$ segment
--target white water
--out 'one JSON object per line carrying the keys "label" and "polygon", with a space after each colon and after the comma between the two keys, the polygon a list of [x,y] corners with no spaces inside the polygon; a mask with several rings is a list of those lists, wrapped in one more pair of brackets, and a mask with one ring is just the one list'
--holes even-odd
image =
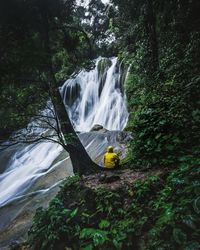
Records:
{"label": "white water", "polygon": [[[121,68],[117,61],[117,58],[113,58],[101,72],[98,71],[98,64],[102,59],[100,58],[96,60],[96,67],[92,70],[88,72],[82,71],[73,79],[66,81],[61,90],[65,103],[69,111],[69,115],[77,131],[89,131],[94,124],[99,124],[110,130],[122,130],[125,126],[128,118],[128,114],[126,106],[126,98],[122,91],[123,85]],[[58,157],[62,150],[61,146],[55,143],[49,142],[41,142],[36,144],[27,145],[23,147],[19,147],[13,154],[10,159],[6,169],[0,176],[0,207],[23,195],[28,192],[28,188],[39,178],[47,173],[53,167],[52,162]],[[45,129],[37,127],[34,133],[41,134],[45,132]],[[29,129],[35,122],[35,121],[29,124]],[[42,111],[46,114],[49,111]],[[1,154],[0,156],[0,163],[1,161]]]}
{"label": "white water", "polygon": [[110,61],[111,65],[107,65],[103,71],[99,73],[98,65],[102,58],[98,58],[96,61],[96,68],[88,72],[86,71],[82,71],[77,75],[75,79],[71,79],[67,80],[61,89],[65,103],[69,112],[69,116],[74,123],[75,129],[78,131],[88,131],[96,124],[102,125],[105,128],[109,130],[123,130],[127,122],[128,118],[128,114],[125,95],[122,93],[123,83],[121,76],[122,76],[121,67],[118,62],[117,58],[112,58]]}
{"label": "white water", "polygon": [[26,189],[30,187],[33,182],[47,172],[52,163],[62,150],[61,146],[57,144],[48,142],[44,142],[39,144],[34,145],[30,145],[21,150],[16,152],[11,159],[9,163],[10,167],[0,176],[0,206],[6,203],[14,198],[23,194]]}

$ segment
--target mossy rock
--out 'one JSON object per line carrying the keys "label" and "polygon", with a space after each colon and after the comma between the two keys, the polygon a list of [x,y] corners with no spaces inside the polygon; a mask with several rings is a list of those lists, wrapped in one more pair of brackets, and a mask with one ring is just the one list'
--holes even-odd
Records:
{"label": "mossy rock", "polygon": [[98,63],[97,67],[99,75],[102,75],[104,71],[110,67],[111,67],[112,63],[112,61],[111,60],[107,58],[102,58],[104,59],[101,59]]}

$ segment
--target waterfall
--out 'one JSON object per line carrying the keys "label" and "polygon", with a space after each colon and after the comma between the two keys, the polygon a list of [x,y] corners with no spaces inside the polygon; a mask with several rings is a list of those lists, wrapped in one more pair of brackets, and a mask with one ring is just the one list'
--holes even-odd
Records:
{"label": "waterfall", "polygon": [[[66,81],[60,89],[62,96],[72,122],[76,130],[81,132],[89,131],[95,124],[99,124],[109,130],[122,130],[125,126],[128,118],[128,114],[126,104],[126,99],[123,87],[126,74],[122,69],[122,65],[118,62],[117,58],[105,59],[107,58],[98,58],[95,62],[95,68],[89,71],[82,70],[77,76]],[[30,187],[38,180],[60,166],[59,164],[65,164],[62,162],[70,157],[66,156],[59,158],[63,151],[62,147],[56,143],[48,142],[41,142],[28,145],[21,145],[17,147],[7,149],[7,154],[11,157],[4,168],[6,170],[0,176],[0,207],[10,202],[15,199],[20,197],[33,191]],[[39,135],[46,132],[44,128],[38,128],[33,131]],[[0,154],[0,162],[4,162],[5,151],[4,154]],[[28,126],[30,128],[36,121],[32,121]],[[71,174],[71,170],[68,172],[60,180],[66,176]],[[84,146],[88,149],[90,146],[90,142]],[[48,190],[49,186],[43,187],[42,185],[43,190]],[[43,113],[47,114],[49,110],[44,110]],[[107,142],[105,139],[104,148]],[[31,136],[33,132],[30,130]],[[54,161],[58,159],[56,163]]]}
{"label": "waterfall", "polygon": [[88,131],[96,124],[98,124],[109,130],[123,130],[128,120],[128,114],[125,95],[123,89],[124,79],[121,65],[116,58],[109,59],[103,58],[98,58],[95,63],[95,68],[88,72],[86,70],[82,70],[74,79],[70,79],[66,81],[60,90],[62,94],[64,102],[68,110],[70,119],[73,121],[74,126],[77,131]]}

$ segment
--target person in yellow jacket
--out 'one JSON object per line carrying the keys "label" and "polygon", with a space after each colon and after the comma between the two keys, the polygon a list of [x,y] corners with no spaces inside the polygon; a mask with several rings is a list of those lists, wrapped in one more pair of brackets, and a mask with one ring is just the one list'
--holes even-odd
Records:
{"label": "person in yellow jacket", "polygon": [[108,169],[113,169],[119,166],[119,162],[120,160],[117,154],[113,152],[113,148],[114,147],[110,146],[107,148],[107,152],[104,155],[104,167]]}

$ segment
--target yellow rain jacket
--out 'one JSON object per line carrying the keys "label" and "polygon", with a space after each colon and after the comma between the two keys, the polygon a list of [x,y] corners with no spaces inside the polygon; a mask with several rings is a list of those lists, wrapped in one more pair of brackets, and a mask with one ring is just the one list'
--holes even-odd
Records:
{"label": "yellow rain jacket", "polygon": [[104,164],[105,168],[109,168],[111,169],[117,167],[119,163],[119,158],[117,154],[113,152],[113,147],[111,146],[109,146],[106,153],[104,155]]}

